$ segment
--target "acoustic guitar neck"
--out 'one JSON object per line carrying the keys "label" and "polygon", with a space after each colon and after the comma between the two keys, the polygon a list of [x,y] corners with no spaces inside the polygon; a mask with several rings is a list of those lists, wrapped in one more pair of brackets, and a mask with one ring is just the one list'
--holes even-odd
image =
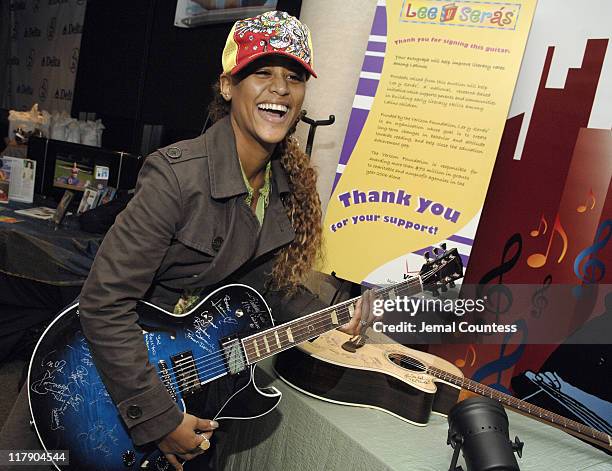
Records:
{"label": "acoustic guitar neck", "polygon": [[590,427],[519,399],[467,378],[460,377],[447,372],[441,369],[431,366],[427,366],[427,373],[437,378],[478,395],[489,397],[498,401],[507,407],[521,414],[535,419],[608,450],[612,451],[612,437],[609,435]]}

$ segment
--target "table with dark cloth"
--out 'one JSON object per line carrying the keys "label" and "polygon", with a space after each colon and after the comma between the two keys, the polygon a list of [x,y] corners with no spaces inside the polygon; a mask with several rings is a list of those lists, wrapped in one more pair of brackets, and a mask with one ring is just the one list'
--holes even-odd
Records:
{"label": "table with dark cloth", "polygon": [[102,240],[102,235],[81,231],[75,217],[68,216],[58,228],[51,220],[42,220],[13,212],[14,210],[33,207],[32,205],[12,202],[0,207],[0,216],[14,217],[22,222],[12,224],[0,222],[0,273],[57,286],[82,286],[87,276],[92,262]]}
{"label": "table with dark cloth", "polygon": [[0,363],[20,347],[26,357],[36,338],[37,330],[32,334],[31,330],[43,325],[57,314],[61,309],[76,298],[87,276],[93,260],[103,238],[102,234],[93,234],[80,231],[77,218],[68,216],[59,228],[51,221],[38,219],[16,213],[13,210],[29,208],[40,205],[11,202],[0,206],[0,216],[12,217],[21,221],[13,224],[0,221]]}

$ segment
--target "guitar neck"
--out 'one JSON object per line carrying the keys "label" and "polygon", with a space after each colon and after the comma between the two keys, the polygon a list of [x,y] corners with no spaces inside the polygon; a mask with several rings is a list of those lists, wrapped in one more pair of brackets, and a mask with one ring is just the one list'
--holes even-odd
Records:
{"label": "guitar neck", "polygon": [[[247,364],[253,364],[303,342],[335,329],[349,322],[353,315],[356,303],[361,297],[357,297],[303,317],[244,338],[242,344]],[[379,298],[394,299],[399,296],[412,296],[422,292],[423,288],[420,277],[416,276],[390,287],[380,288],[374,291],[374,297]]]}
{"label": "guitar neck", "polygon": [[426,372],[437,378],[445,381],[482,396],[489,397],[500,402],[505,406],[510,408],[521,414],[535,419],[602,447],[608,450],[612,450],[612,437],[604,433],[573,420],[567,418],[504,393],[470,379],[457,376],[435,367],[428,366]]}

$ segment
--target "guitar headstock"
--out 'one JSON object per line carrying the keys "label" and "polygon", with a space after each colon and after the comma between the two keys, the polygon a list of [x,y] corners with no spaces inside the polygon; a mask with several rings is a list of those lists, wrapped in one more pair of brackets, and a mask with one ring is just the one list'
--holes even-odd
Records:
{"label": "guitar headstock", "polygon": [[419,274],[422,281],[424,290],[430,291],[436,296],[442,291],[447,291],[447,286],[454,287],[454,282],[463,277],[463,266],[461,258],[456,248],[446,250],[446,244],[442,243],[440,247],[432,250],[433,258],[429,252],[424,253],[426,262],[422,267]]}

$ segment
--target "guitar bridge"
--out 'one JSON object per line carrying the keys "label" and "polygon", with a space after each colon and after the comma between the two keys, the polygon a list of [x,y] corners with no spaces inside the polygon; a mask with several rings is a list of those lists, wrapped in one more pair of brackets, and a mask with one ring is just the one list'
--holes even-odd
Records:
{"label": "guitar bridge", "polygon": [[247,367],[245,356],[242,347],[242,345],[239,338],[228,338],[221,342],[224,360],[226,364],[229,374],[237,374],[245,370]]}
{"label": "guitar bridge", "polygon": [[197,393],[201,388],[201,384],[199,376],[192,352],[190,350],[170,357],[172,362],[178,387],[183,395],[192,394]]}

